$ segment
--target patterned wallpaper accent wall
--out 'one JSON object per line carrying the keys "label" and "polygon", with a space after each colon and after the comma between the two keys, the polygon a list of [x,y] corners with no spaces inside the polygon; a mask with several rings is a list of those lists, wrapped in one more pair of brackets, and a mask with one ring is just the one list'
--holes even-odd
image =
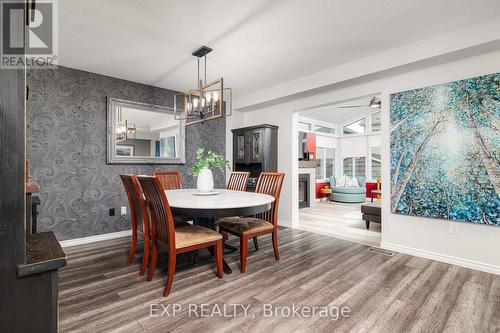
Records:
{"label": "patterned wallpaper accent wall", "polygon": [[[196,187],[196,179],[190,173],[189,167],[195,159],[196,148],[202,147],[225,155],[225,118],[202,124],[191,125],[186,128],[186,165],[106,165],[106,96],[141,102],[163,105],[172,105],[174,91],[164,89],[60,66],[57,70],[32,70],[28,72],[29,98],[27,102],[27,152],[31,176],[39,181],[41,185],[38,227],[40,231],[53,230],[60,241],[125,230],[130,227],[129,215],[119,216],[121,206],[128,206],[127,200],[119,175],[123,173],[130,174],[150,174],[155,170],[179,170],[182,174],[182,179],[184,187]],[[225,182],[225,174],[217,170],[213,173],[216,187],[223,187]],[[109,216],[109,208],[115,208],[117,216]]]}

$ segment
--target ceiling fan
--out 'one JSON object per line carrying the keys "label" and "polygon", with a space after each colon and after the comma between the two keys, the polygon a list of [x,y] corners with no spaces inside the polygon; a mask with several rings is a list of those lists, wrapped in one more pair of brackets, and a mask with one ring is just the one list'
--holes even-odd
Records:
{"label": "ceiling fan", "polygon": [[377,96],[373,96],[368,105],[355,105],[341,106],[338,108],[355,108],[366,107],[377,108],[381,108],[381,100]]}

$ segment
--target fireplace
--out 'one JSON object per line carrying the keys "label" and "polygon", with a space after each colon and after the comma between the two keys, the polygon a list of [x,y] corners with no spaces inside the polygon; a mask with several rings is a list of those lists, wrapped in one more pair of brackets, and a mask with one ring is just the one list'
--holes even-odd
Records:
{"label": "fireplace", "polygon": [[299,208],[310,207],[310,175],[308,174],[299,174],[298,194]]}

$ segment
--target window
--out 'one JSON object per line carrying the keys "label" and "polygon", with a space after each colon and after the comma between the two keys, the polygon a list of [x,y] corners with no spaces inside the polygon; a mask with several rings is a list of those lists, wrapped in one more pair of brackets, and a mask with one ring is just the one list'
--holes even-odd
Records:
{"label": "window", "polygon": [[321,180],[328,179],[334,176],[335,172],[335,148],[330,148],[316,147],[316,179]]}
{"label": "window", "polygon": [[377,112],[372,114],[371,115],[371,131],[373,132],[380,131],[381,129],[381,112]]}
{"label": "window", "polygon": [[357,177],[366,177],[366,170],[365,157],[357,157],[359,158],[354,158],[355,166],[354,170],[355,172],[354,176]]}
{"label": "window", "polygon": [[302,122],[299,122],[299,131],[311,131],[311,124]]}
{"label": "window", "polygon": [[364,118],[357,121],[347,125],[343,127],[343,134],[345,135],[358,134],[362,134],[366,132],[366,119]]}
{"label": "window", "polygon": [[315,132],[325,133],[330,134],[335,134],[335,132],[336,132],[334,128],[327,127],[321,126],[316,125],[315,128]]}
{"label": "window", "polygon": [[372,148],[371,149],[371,179],[375,180],[381,177],[381,148],[379,147],[374,147]]}
{"label": "window", "polygon": [[335,172],[335,149],[331,148],[325,148],[325,179],[334,177]]}
{"label": "window", "polygon": [[324,176],[325,170],[325,165],[324,152],[324,148],[321,148],[317,147],[316,150],[316,179],[324,179],[323,174]]}
{"label": "window", "polygon": [[343,159],[343,171],[344,175],[351,177],[366,177],[366,168],[365,157],[349,157]]}
{"label": "window", "polygon": [[344,175],[352,177],[353,175],[353,159],[351,158],[345,158],[343,161],[343,171]]}

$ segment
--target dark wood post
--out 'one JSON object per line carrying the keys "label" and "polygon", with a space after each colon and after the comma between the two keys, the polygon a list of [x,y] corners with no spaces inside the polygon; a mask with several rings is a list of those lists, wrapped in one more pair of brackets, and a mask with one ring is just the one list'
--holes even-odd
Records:
{"label": "dark wood post", "polygon": [[[58,268],[65,263],[66,259],[53,233],[33,234],[37,236],[26,236],[25,149],[25,127],[26,69],[2,69],[0,71],[0,154],[1,158],[0,169],[0,332],[56,332],[57,328]],[[0,0],[2,6],[5,0]]]}

